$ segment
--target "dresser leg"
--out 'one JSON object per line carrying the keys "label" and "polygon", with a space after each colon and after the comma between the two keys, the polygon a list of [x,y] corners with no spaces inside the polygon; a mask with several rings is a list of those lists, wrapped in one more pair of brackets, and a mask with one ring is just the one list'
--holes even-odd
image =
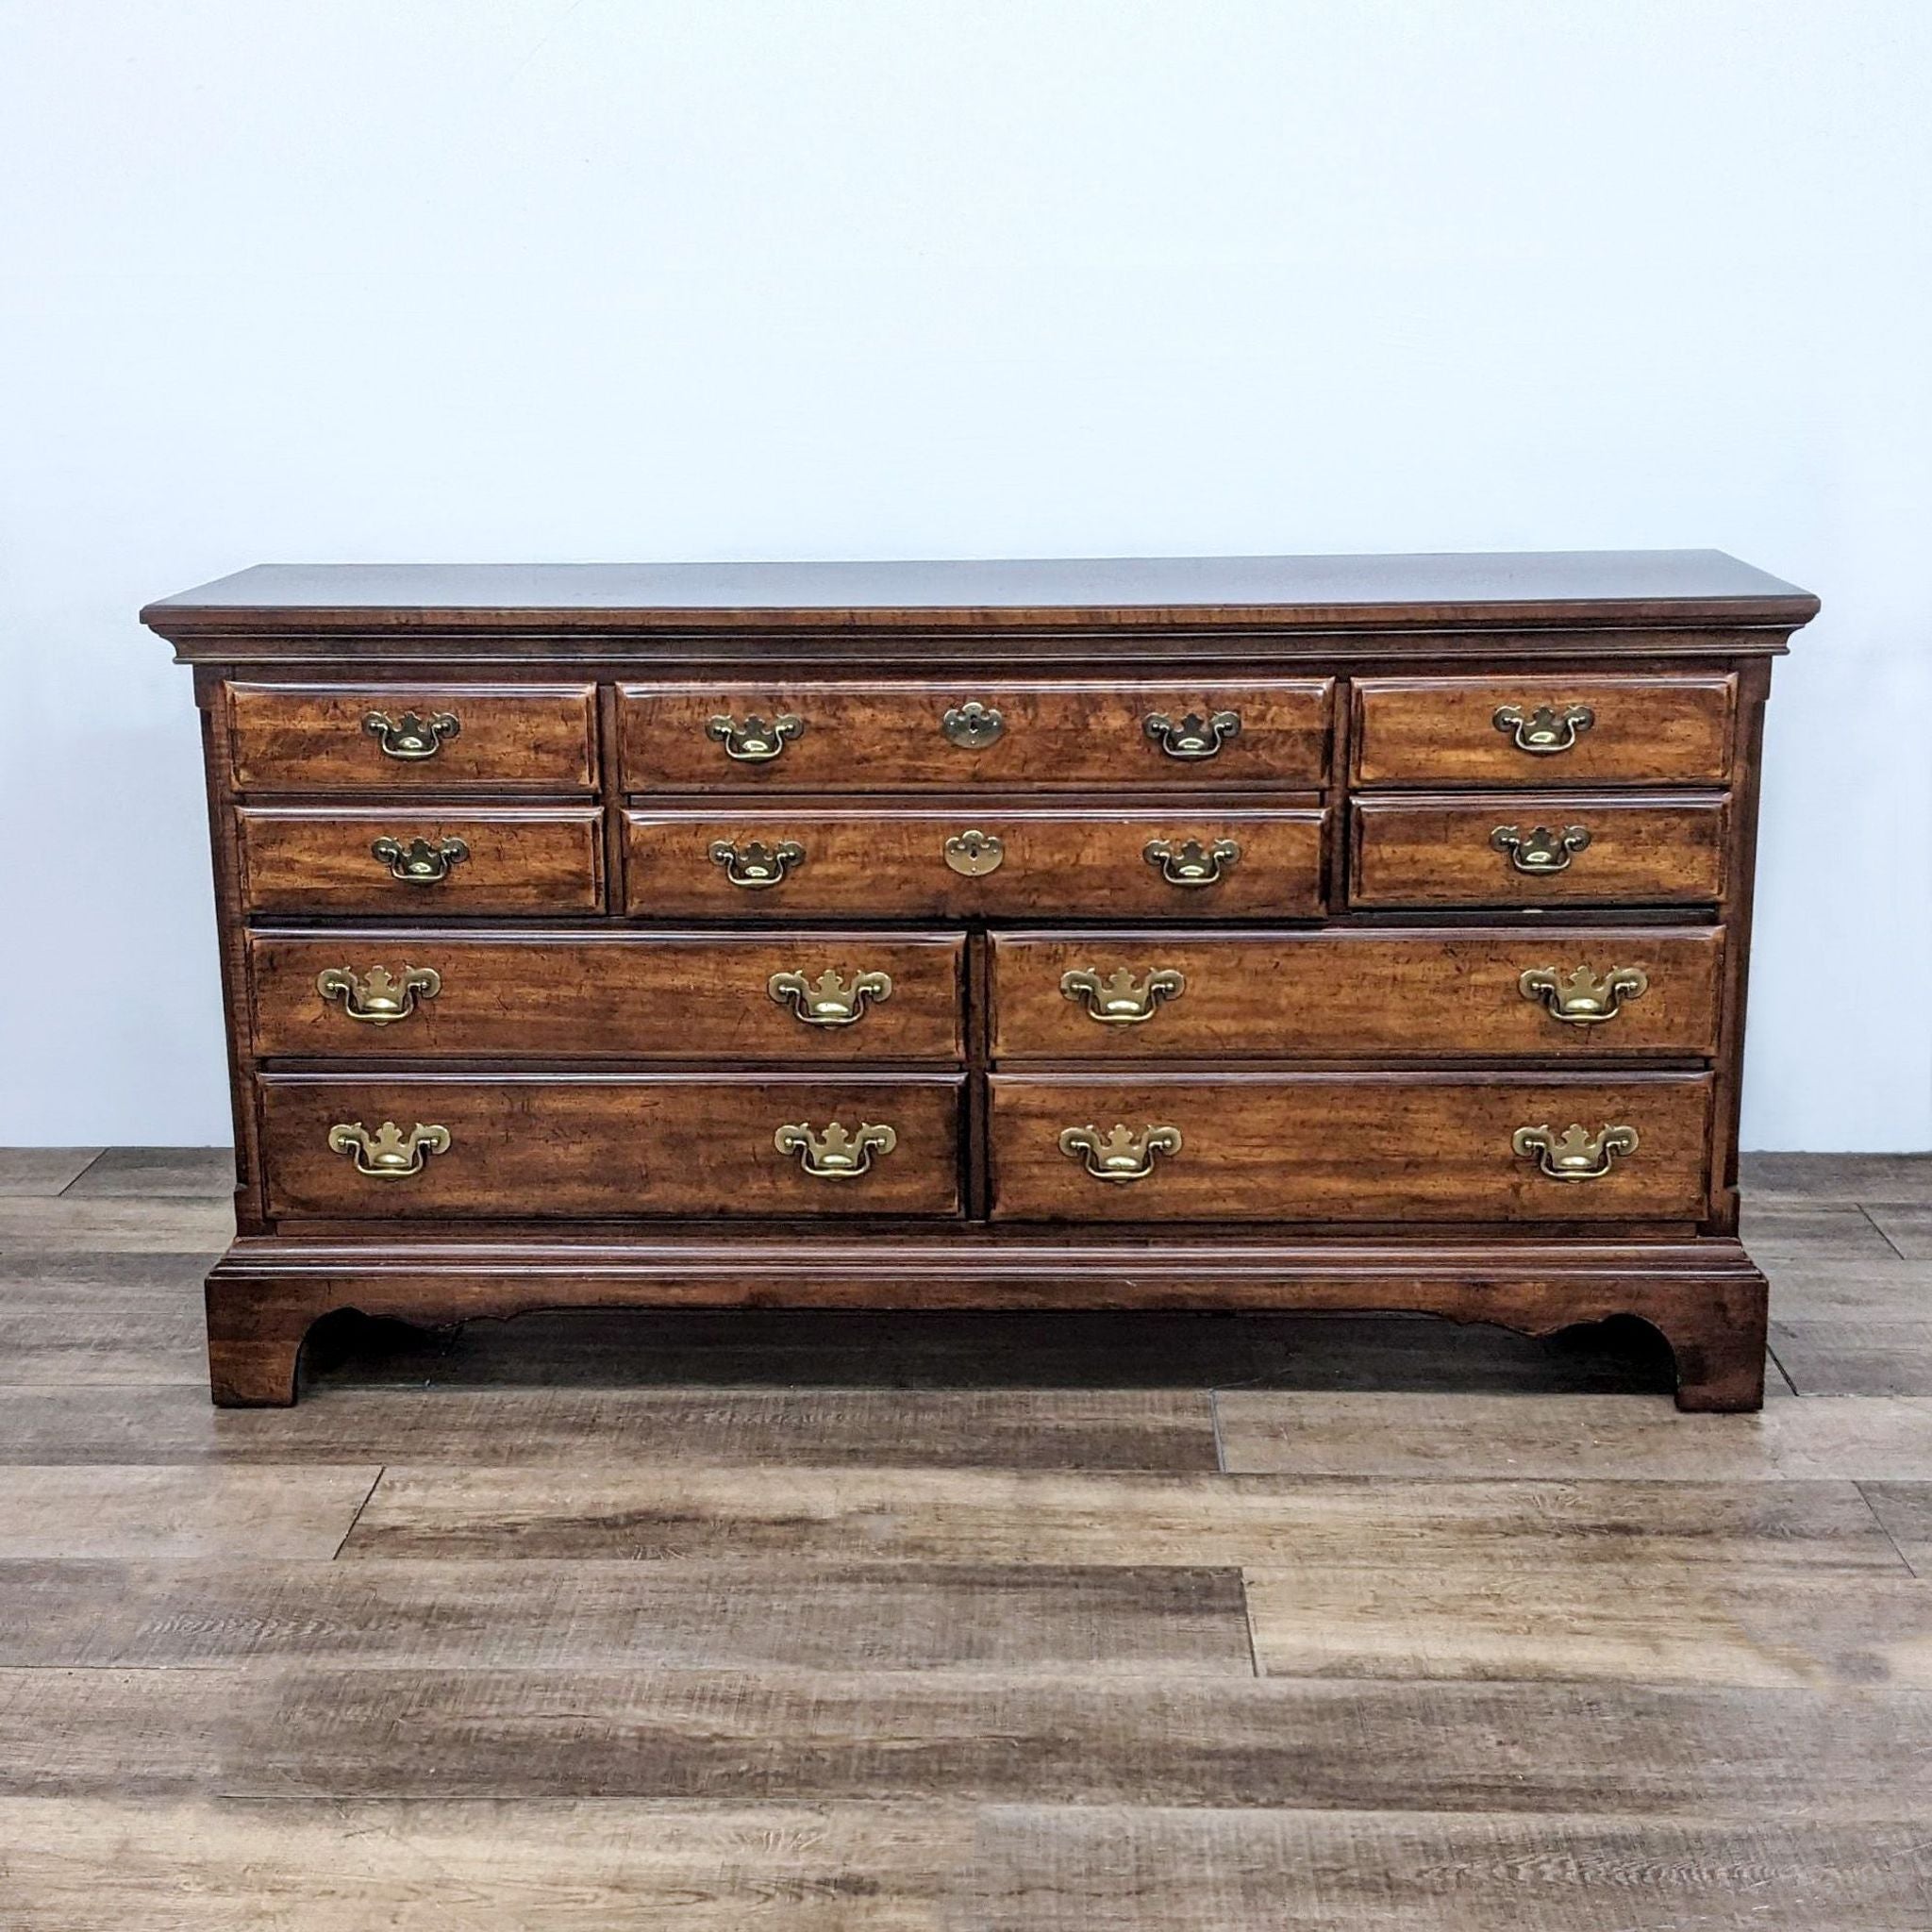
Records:
{"label": "dresser leg", "polygon": [[1687,1301],[1682,1307],[1663,1314],[1645,1309],[1644,1317],[1663,1334],[1674,1353],[1677,1377],[1676,1406],[1686,1411],[1755,1411],[1762,1407],[1766,1361],[1769,1291],[1766,1278],[1757,1274],[1751,1281],[1729,1284],[1723,1295]]}
{"label": "dresser leg", "polygon": [[299,1358],[308,1328],[336,1302],[332,1292],[321,1302],[313,1290],[300,1286],[209,1278],[205,1289],[211,1399],[220,1407],[291,1406],[295,1400]]}

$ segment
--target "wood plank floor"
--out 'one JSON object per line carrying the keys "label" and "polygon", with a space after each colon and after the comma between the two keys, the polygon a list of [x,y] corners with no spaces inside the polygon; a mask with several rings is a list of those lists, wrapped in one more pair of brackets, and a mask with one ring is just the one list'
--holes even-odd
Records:
{"label": "wood plank floor", "polygon": [[206,1402],[197,1286],[225,1232],[225,1156],[203,1149],[0,1151],[0,1932],[591,1930],[818,1932],[1927,1932],[1932,1904],[1932,1158],[1764,1156],[1747,1164],[1748,1240],[1774,1280],[1774,1392],[1761,1417],[1677,1416],[1656,1338],[1621,1324],[1541,1341],[1412,1319],[551,1314],[436,1337],[344,1317],[317,1334],[308,1393],[294,1411],[215,1412]]}

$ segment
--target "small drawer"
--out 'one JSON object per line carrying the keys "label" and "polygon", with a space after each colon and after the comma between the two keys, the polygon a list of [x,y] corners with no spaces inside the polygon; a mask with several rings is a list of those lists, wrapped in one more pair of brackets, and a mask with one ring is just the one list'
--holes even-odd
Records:
{"label": "small drawer", "polygon": [[1224,808],[1106,812],[974,802],[950,810],[838,808],[813,801],[748,810],[631,811],[626,814],[628,908],[634,913],[756,920],[830,916],[955,918],[1041,913],[1174,917],[1244,915],[1312,916],[1320,911],[1324,813],[1320,808],[1230,810]]}
{"label": "small drawer", "polygon": [[277,793],[329,791],[589,793],[596,790],[594,686],[370,685],[358,688],[231,683],[223,688],[232,785],[242,792]]}
{"label": "small drawer", "polygon": [[1716,903],[1724,896],[1727,809],[1724,796],[1681,795],[1651,797],[1549,794],[1400,800],[1358,799],[1353,805],[1349,901],[1365,908]]}
{"label": "small drawer", "polygon": [[1730,778],[1737,686],[1729,675],[1605,677],[1537,669],[1491,677],[1359,678],[1353,686],[1354,782],[1366,786],[1723,785]]}
{"label": "small drawer", "polygon": [[236,812],[243,905],[251,912],[334,911],[410,914],[499,914],[550,910],[596,911],[602,905],[602,811],[596,808],[505,808],[474,811],[397,807],[340,809],[242,808]]}
{"label": "small drawer", "polygon": [[795,1062],[901,1060],[956,1064],[962,1057],[962,936],[802,932],[788,938],[691,934],[475,933],[379,931],[248,937],[256,1051],[261,1057],[694,1060]]}
{"label": "small drawer", "polygon": [[1709,1075],[1307,1074],[994,1075],[990,1084],[993,1219],[1060,1222],[1544,1223],[1702,1220],[1707,1212]]}
{"label": "small drawer", "polygon": [[1015,685],[808,682],[768,686],[624,686],[620,694],[623,783],[629,792],[813,792],[959,790],[1023,786],[1029,789],[1127,789],[1262,786],[1318,789],[1327,775],[1332,679],[1178,684],[1073,682]]}
{"label": "small drawer", "polygon": [[1722,933],[1719,929],[1552,927],[1526,930],[998,933],[991,938],[992,1053],[997,1060],[1281,1059],[1369,1057],[1519,1057],[1535,1061],[1641,1055],[1709,1056],[1717,1050]]}
{"label": "small drawer", "polygon": [[[269,1212],[275,1217],[432,1219],[811,1218],[865,1215],[955,1217],[960,1210],[958,1143],[961,1078],[738,1076],[695,1074],[648,1076],[265,1076],[259,1083]],[[756,1272],[757,1250],[746,1250],[744,1267]]]}

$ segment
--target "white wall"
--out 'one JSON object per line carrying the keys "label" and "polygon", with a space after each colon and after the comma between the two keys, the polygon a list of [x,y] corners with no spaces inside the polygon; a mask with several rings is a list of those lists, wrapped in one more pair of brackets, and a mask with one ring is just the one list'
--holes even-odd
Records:
{"label": "white wall", "polygon": [[1932,1146],[1932,664],[1926,591],[1932,516],[1931,8],[1917,0],[0,0],[0,901],[10,926],[0,1010],[0,1142],[212,1141],[227,1138],[195,727],[188,676],[133,620],[141,601],[256,560],[808,557],[1719,545],[1820,591],[1827,609],[1778,673],[1772,715],[1745,1144],[1828,1149]]}

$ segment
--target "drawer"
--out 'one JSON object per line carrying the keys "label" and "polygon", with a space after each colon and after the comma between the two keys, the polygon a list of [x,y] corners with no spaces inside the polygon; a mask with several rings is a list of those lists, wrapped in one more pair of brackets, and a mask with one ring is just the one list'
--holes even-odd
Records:
{"label": "drawer", "polygon": [[961,1077],[735,1077],[693,1074],[638,1077],[268,1076],[259,1082],[269,1211],[275,1217],[579,1219],[658,1217],[958,1216],[960,1207],[958,1141]]}
{"label": "drawer", "polygon": [[1354,782],[1373,786],[1722,785],[1730,777],[1737,687],[1731,675],[1580,677],[1539,670],[1492,676],[1359,679],[1353,685]]}
{"label": "drawer", "polygon": [[377,932],[250,936],[247,941],[258,1055],[373,1058],[716,1059],[770,1062],[900,1060],[956,1063],[962,1058],[963,937],[805,932],[784,938],[681,934]]}
{"label": "drawer", "polygon": [[[1711,1082],[1709,1075],[1308,1074],[994,1076],[991,1082],[993,1217],[1000,1220],[1365,1223],[1696,1221],[1706,1215]],[[1589,1174],[1590,1179],[1553,1178],[1544,1166]]]}
{"label": "drawer", "polygon": [[627,812],[627,905],[631,912],[766,920],[791,916],[945,917],[1035,913],[1177,917],[1252,915],[1312,916],[1320,911],[1324,812],[1319,808],[1065,810],[988,801],[938,809],[842,808],[810,801],[746,810]]}
{"label": "drawer", "polygon": [[236,814],[244,908],[255,912],[345,911],[358,912],[499,914],[550,910],[595,911],[602,904],[602,811],[596,808],[510,808],[426,811],[420,808],[397,807],[340,809],[242,808]]}
{"label": "drawer", "polygon": [[1354,802],[1348,896],[1355,907],[1499,906],[1713,903],[1724,896],[1727,809],[1723,796],[1491,795]]}
{"label": "drawer", "polygon": [[594,686],[370,685],[358,688],[229,683],[223,692],[233,785],[251,792],[360,791],[446,792],[460,791],[584,793],[596,791]]}
{"label": "drawer", "polygon": [[1565,1058],[1636,1055],[1709,1056],[1717,1051],[1722,931],[1705,929],[1541,927],[1527,930],[1367,931],[998,933],[991,938],[992,1054],[998,1061],[1393,1057],[1397,1056]]}
{"label": "drawer", "polygon": [[810,682],[766,686],[625,686],[620,695],[623,783],[630,792],[954,791],[984,787],[1136,789],[1200,784],[1320,788],[1328,771],[1332,679],[1176,683],[1069,682],[1012,685]]}

